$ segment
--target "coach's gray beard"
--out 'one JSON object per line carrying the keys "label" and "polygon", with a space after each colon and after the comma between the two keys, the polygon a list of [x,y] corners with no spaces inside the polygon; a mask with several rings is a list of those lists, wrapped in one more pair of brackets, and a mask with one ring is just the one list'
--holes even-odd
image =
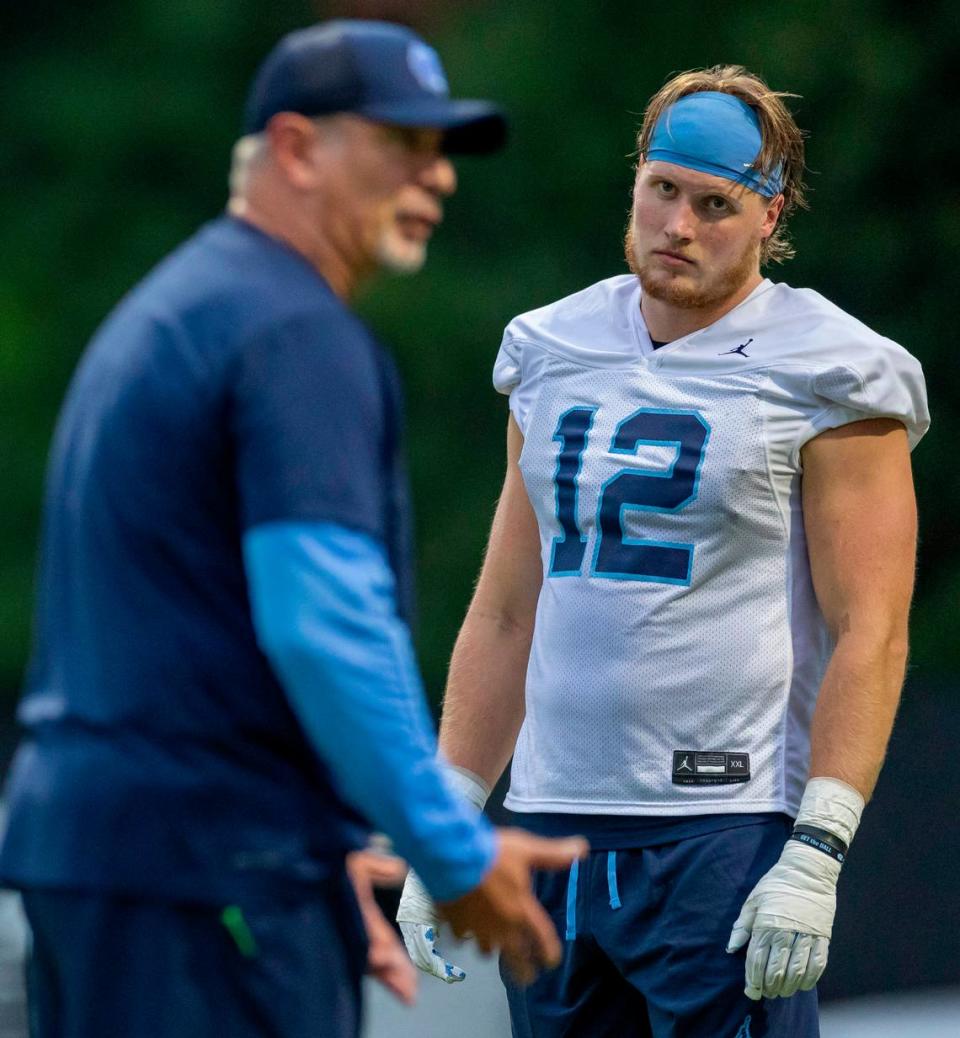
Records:
{"label": "coach's gray beard", "polygon": [[698,310],[712,307],[731,297],[740,289],[756,270],[758,262],[758,248],[754,245],[749,246],[736,264],[718,276],[718,280],[699,289],[688,288],[674,280],[663,282],[651,277],[649,268],[637,262],[631,217],[624,236],[624,253],[629,270],[639,279],[643,294],[681,310]]}
{"label": "coach's gray beard", "polygon": [[403,275],[417,274],[424,266],[427,256],[427,243],[415,243],[407,241],[398,241],[397,233],[391,229],[383,233],[377,244],[377,257],[381,270],[390,274]]}

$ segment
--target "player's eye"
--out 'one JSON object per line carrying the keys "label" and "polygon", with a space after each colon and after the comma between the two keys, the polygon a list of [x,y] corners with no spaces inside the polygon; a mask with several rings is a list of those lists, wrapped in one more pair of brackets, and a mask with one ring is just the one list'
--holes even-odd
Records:
{"label": "player's eye", "polygon": [[712,216],[725,213],[732,211],[729,201],[723,196],[710,196],[704,200],[704,206]]}
{"label": "player's eye", "polygon": [[658,181],[655,186],[657,193],[664,197],[673,197],[676,191],[676,187],[672,183],[665,181]]}

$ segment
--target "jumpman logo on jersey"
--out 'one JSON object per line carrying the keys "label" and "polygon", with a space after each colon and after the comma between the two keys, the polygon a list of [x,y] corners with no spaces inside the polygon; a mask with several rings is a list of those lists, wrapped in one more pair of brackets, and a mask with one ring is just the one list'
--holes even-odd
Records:
{"label": "jumpman logo on jersey", "polygon": [[749,1014],[734,1037],[735,1038],[751,1038],[750,1028],[751,1018]]}
{"label": "jumpman logo on jersey", "polygon": [[754,340],[751,338],[745,342],[732,349],[725,351],[718,355],[738,354],[744,357],[750,357],[745,351],[746,347],[750,345]]}
{"label": "jumpman logo on jersey", "polygon": [[689,762],[689,756],[684,756],[681,761],[681,762],[677,768],[678,772],[683,770],[692,771],[693,769]]}

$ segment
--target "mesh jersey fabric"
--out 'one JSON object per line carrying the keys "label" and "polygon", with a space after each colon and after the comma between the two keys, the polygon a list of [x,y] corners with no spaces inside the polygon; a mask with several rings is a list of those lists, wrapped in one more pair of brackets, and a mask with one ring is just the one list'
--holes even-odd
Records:
{"label": "mesh jersey fabric", "polygon": [[[663,815],[796,810],[807,775],[810,719],[832,645],[812,589],[800,505],[801,447],[823,430],[868,417],[887,416],[903,421],[913,447],[929,425],[922,373],[917,360],[813,292],[765,281],[741,304],[715,323],[653,352],[641,315],[639,283],[625,274],[511,321],[495,365],[494,385],[506,394],[525,439],[519,465],[539,526],[544,574],[526,680],[526,717],[517,743],[506,806],[515,811]],[[674,782],[676,753],[749,754],[749,780],[727,782],[705,774],[695,785]],[[689,566],[669,578],[644,570],[645,562],[668,550],[687,558]],[[572,571],[557,566],[557,543],[577,534],[583,546],[581,561]],[[686,477],[685,498],[666,499],[660,491]],[[562,465],[576,492],[561,502]],[[579,440],[568,434],[574,414],[582,415]],[[629,483],[634,499],[618,491]]]}

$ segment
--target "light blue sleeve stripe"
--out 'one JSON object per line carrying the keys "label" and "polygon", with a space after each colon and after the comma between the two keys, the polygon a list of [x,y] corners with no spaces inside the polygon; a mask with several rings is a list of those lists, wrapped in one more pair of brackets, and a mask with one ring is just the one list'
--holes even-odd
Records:
{"label": "light blue sleeve stripe", "polygon": [[342,795],[376,827],[391,836],[398,853],[410,862],[437,900],[453,899],[476,886],[495,856],[495,836],[487,821],[446,783],[436,759],[436,745],[407,626],[396,614],[393,575],[382,544],[368,535],[330,522],[274,522],[254,527],[244,536],[243,549],[254,624],[259,644],[270,661],[311,744],[329,768]]}

